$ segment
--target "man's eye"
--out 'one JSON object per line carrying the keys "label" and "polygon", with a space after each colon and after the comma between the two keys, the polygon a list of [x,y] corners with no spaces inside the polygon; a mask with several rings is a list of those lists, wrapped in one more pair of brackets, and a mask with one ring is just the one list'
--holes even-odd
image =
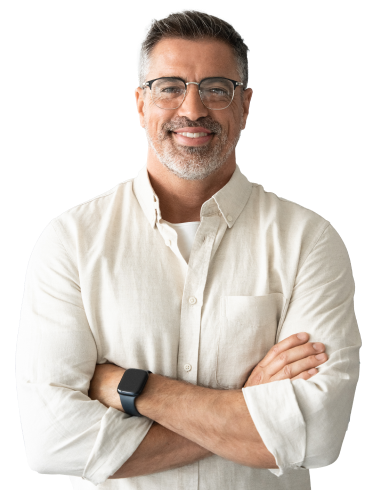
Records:
{"label": "man's eye", "polygon": [[161,93],[172,94],[178,94],[182,92],[182,90],[178,87],[168,87],[161,89]]}
{"label": "man's eye", "polygon": [[209,89],[209,93],[222,96],[227,96],[228,94],[228,92],[224,89],[220,88],[216,87],[218,88],[211,88]]}

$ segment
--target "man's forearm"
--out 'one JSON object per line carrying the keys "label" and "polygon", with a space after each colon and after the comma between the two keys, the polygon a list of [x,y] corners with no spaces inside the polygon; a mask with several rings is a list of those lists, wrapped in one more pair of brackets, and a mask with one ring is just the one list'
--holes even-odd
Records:
{"label": "man's forearm", "polygon": [[251,418],[241,390],[216,390],[194,385],[155,374],[150,374],[143,393],[137,398],[136,403],[137,410],[143,415],[157,422],[166,428],[186,438],[211,452],[231,461],[248,466],[259,468],[278,468],[273,455],[266,448]]}
{"label": "man's forearm", "polygon": [[212,455],[210,451],[154,422],[148,432],[146,436],[133,454],[122,466],[119,470],[110,477],[110,479],[126,478],[151,474],[172,469],[190,464]]}
{"label": "man's forearm", "polygon": [[[136,400],[136,408],[143,415],[153,420],[169,430],[226,459],[245,465],[258,468],[278,468],[273,455],[266,448],[251,418],[241,390],[217,390],[194,385],[178,380],[171,379],[157,374],[150,374],[143,392]],[[120,368],[112,366],[105,381],[97,384],[100,391],[92,396],[100,400],[106,399],[108,405],[123,411],[116,389],[124,371]]]}

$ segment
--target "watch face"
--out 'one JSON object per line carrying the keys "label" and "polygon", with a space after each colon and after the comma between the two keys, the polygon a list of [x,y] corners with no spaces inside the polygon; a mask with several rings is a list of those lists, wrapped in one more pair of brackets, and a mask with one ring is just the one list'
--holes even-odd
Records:
{"label": "watch face", "polygon": [[140,369],[135,369],[131,368],[126,370],[119,384],[117,389],[121,394],[135,396],[139,395],[144,387],[148,378],[148,372]]}

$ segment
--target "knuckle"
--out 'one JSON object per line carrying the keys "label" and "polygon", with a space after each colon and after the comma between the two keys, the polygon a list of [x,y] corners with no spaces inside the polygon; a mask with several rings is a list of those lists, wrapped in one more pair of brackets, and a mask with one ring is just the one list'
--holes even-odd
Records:
{"label": "knuckle", "polygon": [[280,346],[276,345],[271,348],[273,349],[271,349],[273,354],[277,355],[279,352],[279,347]]}
{"label": "knuckle", "polygon": [[258,385],[262,383],[264,376],[264,374],[262,370],[256,370],[258,371],[254,371],[253,373],[250,377],[250,385]]}
{"label": "knuckle", "polygon": [[287,354],[284,352],[283,352],[279,354],[278,359],[285,362],[287,361]]}
{"label": "knuckle", "polygon": [[283,369],[283,373],[287,378],[291,376],[291,370],[290,365],[285,365]]}

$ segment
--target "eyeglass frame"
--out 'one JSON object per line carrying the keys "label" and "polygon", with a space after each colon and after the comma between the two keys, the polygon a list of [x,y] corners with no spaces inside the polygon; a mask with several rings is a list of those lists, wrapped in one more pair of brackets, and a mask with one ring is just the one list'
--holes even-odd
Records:
{"label": "eyeglass frame", "polygon": [[[179,108],[183,103],[185,99],[187,92],[188,85],[193,84],[197,85],[198,87],[200,99],[203,104],[207,109],[212,110],[223,110],[229,107],[231,104],[235,94],[235,89],[239,86],[243,86],[244,84],[235,80],[229,79],[225,77],[206,77],[199,82],[185,82],[182,78],[178,77],[167,77],[163,76],[165,77],[160,77],[143,83],[142,86],[143,89],[149,87],[151,91],[151,97],[152,95],[152,85],[155,81],[166,78],[178,80],[182,81],[185,85],[184,97],[180,104],[174,108],[162,108],[156,105],[158,107],[164,110],[174,110]],[[210,79],[222,79],[227,80],[233,83],[234,87],[232,98],[230,102],[226,107],[219,109],[212,109],[207,107],[204,103],[201,97],[201,93],[200,88],[201,83]]]}

